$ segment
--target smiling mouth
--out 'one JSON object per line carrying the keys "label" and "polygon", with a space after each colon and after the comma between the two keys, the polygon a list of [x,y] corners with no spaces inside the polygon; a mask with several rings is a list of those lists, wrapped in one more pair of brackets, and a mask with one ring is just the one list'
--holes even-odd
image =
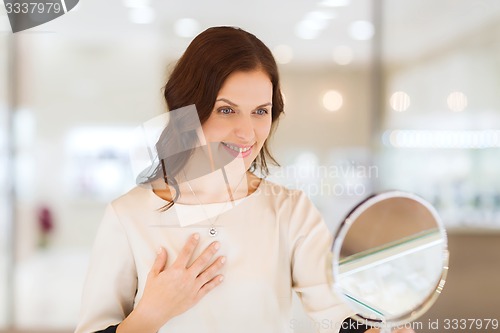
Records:
{"label": "smiling mouth", "polygon": [[244,148],[236,146],[223,142],[221,142],[224,146],[236,152],[240,153],[244,153],[248,151],[252,148],[253,145],[249,146]]}

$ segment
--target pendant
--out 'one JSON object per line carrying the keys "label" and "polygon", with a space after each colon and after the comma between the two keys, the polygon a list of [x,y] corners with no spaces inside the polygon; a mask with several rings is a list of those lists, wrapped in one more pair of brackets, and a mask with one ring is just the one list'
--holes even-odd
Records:
{"label": "pendant", "polygon": [[217,229],[214,227],[210,227],[209,230],[209,234],[211,237],[215,237],[217,234]]}

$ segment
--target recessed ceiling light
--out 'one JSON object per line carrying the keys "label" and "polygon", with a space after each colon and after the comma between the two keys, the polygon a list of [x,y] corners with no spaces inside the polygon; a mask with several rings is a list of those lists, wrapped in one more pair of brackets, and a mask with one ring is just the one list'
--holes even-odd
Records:
{"label": "recessed ceiling light", "polygon": [[390,104],[393,110],[400,112],[406,111],[409,108],[410,104],[410,98],[408,94],[406,92],[402,91],[398,91],[394,93],[393,93],[390,98]]}
{"label": "recessed ceiling light", "polygon": [[453,92],[448,95],[447,102],[449,109],[455,112],[459,112],[464,111],[467,106],[468,102],[467,100],[467,96],[462,92],[456,91],[454,92]]}
{"label": "recessed ceiling light", "polygon": [[153,9],[149,7],[137,7],[135,8],[131,8],[129,15],[131,22],[138,24],[148,24],[153,22],[155,18],[155,13]]}
{"label": "recessed ceiling light", "polygon": [[334,18],[336,15],[322,11],[313,11],[306,14],[306,15],[296,26],[295,32],[298,37],[304,39],[313,39],[318,37],[319,33],[328,26],[328,21]]}
{"label": "recessed ceiling light", "polygon": [[336,15],[334,13],[322,11],[312,11],[308,13],[307,13],[304,19],[309,21],[313,21],[315,22],[322,27],[326,27],[328,20],[335,18]]}
{"label": "recessed ceiling light", "polygon": [[320,6],[331,7],[341,7],[350,5],[350,0],[324,0],[319,3]]}
{"label": "recessed ceiling light", "polygon": [[352,38],[356,40],[370,40],[373,36],[375,32],[374,26],[371,22],[363,20],[358,20],[360,21],[355,21],[350,24],[349,29],[349,33]]}
{"label": "recessed ceiling light", "polygon": [[200,24],[195,19],[191,18],[184,18],[177,20],[174,25],[174,29],[176,34],[181,37],[188,38],[196,36],[200,31]]}
{"label": "recessed ceiling light", "polygon": [[299,38],[308,40],[317,38],[319,36],[320,30],[312,28],[310,22],[306,21],[301,21],[296,25],[295,32],[296,34]]}
{"label": "recessed ceiling light", "polygon": [[127,7],[134,8],[143,7],[147,7],[151,5],[151,0],[123,0],[123,4]]}
{"label": "recessed ceiling light", "polygon": [[341,95],[338,91],[332,90],[328,90],[323,96],[323,100],[322,98],[323,105],[327,110],[332,112],[337,111],[342,107],[343,103],[343,99],[342,94]]}

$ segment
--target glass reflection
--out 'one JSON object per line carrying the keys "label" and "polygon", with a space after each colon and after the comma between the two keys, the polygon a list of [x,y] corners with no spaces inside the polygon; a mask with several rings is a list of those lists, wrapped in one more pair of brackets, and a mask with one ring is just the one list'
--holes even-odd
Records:
{"label": "glass reflection", "polygon": [[369,197],[352,210],[341,226],[334,241],[334,256],[333,265],[334,279],[336,290],[361,317],[382,320],[390,325],[414,320],[424,312],[434,301],[436,288],[441,288],[444,281],[444,272],[447,268],[447,243],[445,234],[438,216],[429,204],[413,194],[396,191],[392,191]]}

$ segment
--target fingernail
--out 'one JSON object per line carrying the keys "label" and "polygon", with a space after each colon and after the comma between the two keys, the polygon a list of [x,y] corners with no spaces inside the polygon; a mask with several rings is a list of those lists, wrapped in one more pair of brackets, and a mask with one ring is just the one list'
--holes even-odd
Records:
{"label": "fingernail", "polygon": [[221,263],[224,264],[226,261],[226,257],[222,257],[221,259]]}
{"label": "fingernail", "polygon": [[224,280],[224,276],[220,276],[219,278],[219,282],[222,282]]}
{"label": "fingernail", "polygon": [[220,243],[218,242],[214,242],[214,247],[217,251],[220,247]]}
{"label": "fingernail", "polygon": [[199,240],[200,236],[198,233],[195,233],[193,236],[193,237],[195,240]]}
{"label": "fingernail", "polygon": [[158,247],[157,254],[158,255],[160,255],[162,252],[163,248],[161,246],[159,249]]}

